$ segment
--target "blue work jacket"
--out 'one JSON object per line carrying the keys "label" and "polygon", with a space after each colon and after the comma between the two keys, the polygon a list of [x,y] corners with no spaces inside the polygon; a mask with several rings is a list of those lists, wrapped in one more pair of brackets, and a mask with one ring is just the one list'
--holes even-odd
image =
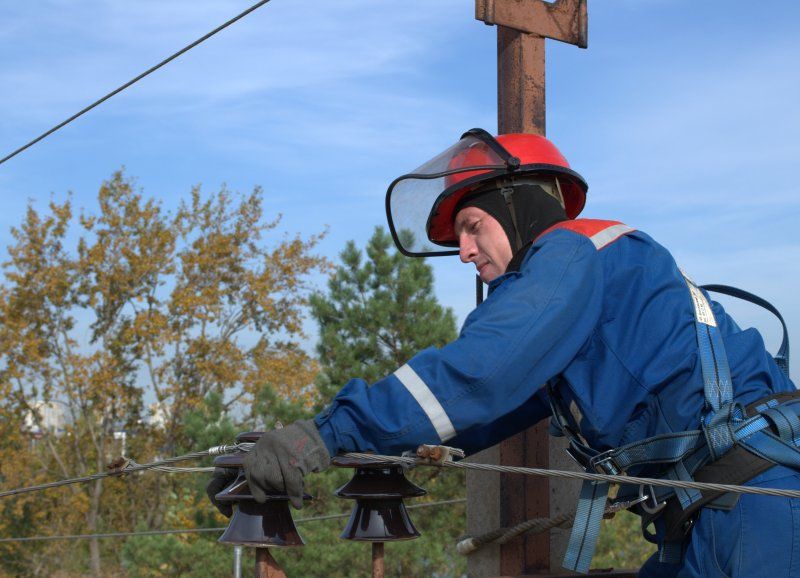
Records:
{"label": "blue work jacket", "polygon": [[[551,415],[544,383],[553,384],[575,417],[588,444],[601,451],[654,435],[699,428],[704,399],[693,304],[685,281],[670,253],[646,234],[617,222],[580,219],[561,223],[540,235],[531,247],[518,272],[509,272],[492,281],[488,298],[468,316],[457,340],[443,347],[423,350],[392,374],[371,385],[360,379],[350,380],[315,421],[331,455],[346,451],[372,451],[396,455],[424,443],[444,443],[475,453]],[[794,385],[778,368],[755,329],[741,330],[717,302],[710,302],[722,334],[730,365],[735,400],[745,404],[775,392],[794,390]]]}

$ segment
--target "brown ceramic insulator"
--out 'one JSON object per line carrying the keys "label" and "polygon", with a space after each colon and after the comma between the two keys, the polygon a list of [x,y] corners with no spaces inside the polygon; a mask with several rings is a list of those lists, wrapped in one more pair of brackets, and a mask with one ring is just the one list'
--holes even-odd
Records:
{"label": "brown ceramic insulator", "polygon": [[389,541],[410,540],[420,536],[410,519],[402,499],[398,498],[390,499],[374,499],[362,498],[356,500],[356,504],[345,528],[340,537],[347,540],[360,541],[383,542]]}
{"label": "brown ceramic insulator", "polygon": [[[218,501],[234,504],[234,512],[227,529],[219,539],[221,543],[236,544],[260,548],[271,547],[293,547],[305,545],[296,528],[289,509],[288,494],[275,492],[267,494],[266,503],[260,504],[256,502],[250,490],[243,467],[246,451],[215,457],[214,465],[220,467],[238,468],[238,475],[234,482],[214,497]],[[255,442],[263,432],[246,432],[236,437],[237,442]],[[310,500],[311,496],[304,493],[303,500]]]}
{"label": "brown ceramic insulator", "polygon": [[228,527],[218,541],[222,543],[233,544],[255,547],[296,547],[305,545],[297,530],[290,513],[288,499],[282,499],[269,500],[262,505],[252,500],[237,501]]}
{"label": "brown ceramic insulator", "polygon": [[398,465],[386,464],[360,465],[351,480],[334,493],[341,498],[357,499],[364,497],[376,498],[394,498],[417,497],[425,495],[426,491],[405,478],[402,467]]}
{"label": "brown ceramic insulator", "polygon": [[236,453],[221,455],[214,458],[213,463],[214,467],[239,468],[243,467],[244,459],[246,452],[236,452]]}
{"label": "brown ceramic insulator", "polygon": [[352,479],[334,493],[338,496],[356,500],[356,504],[341,537],[349,540],[379,542],[414,539],[420,535],[412,523],[403,502],[403,498],[425,495],[426,491],[407,480],[401,465],[389,461],[377,462],[363,459],[335,458],[333,464],[339,467],[354,467],[356,471]]}
{"label": "brown ceramic insulator", "polygon": [[[255,501],[248,484],[245,473],[241,471],[234,482],[222,491],[215,495],[215,500],[223,502],[227,502],[236,503],[244,501]],[[288,501],[288,494],[277,492],[269,492],[266,496],[267,502],[276,501]],[[303,501],[309,501],[313,499],[311,495],[303,494]]]}
{"label": "brown ceramic insulator", "polygon": [[251,432],[243,432],[237,435],[235,439],[236,443],[254,443],[266,432],[256,431]]}
{"label": "brown ceramic insulator", "polygon": [[237,477],[233,483],[214,496],[216,500],[224,502],[237,502],[243,500],[253,500],[244,471],[240,470]]}

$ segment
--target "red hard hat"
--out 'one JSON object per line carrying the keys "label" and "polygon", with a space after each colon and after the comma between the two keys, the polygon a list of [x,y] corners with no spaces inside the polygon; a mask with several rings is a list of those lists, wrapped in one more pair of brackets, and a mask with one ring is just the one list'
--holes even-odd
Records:
{"label": "red hard hat", "polygon": [[453,227],[456,207],[465,196],[476,192],[477,188],[488,188],[495,184],[505,187],[534,181],[539,177],[555,179],[564,201],[567,218],[576,218],[583,208],[588,187],[584,179],[569,167],[568,163],[555,146],[544,137],[530,134],[507,134],[494,137],[484,130],[475,128],[464,133],[458,141],[413,171],[396,178],[389,186],[386,196],[386,210],[389,227],[396,245],[404,255],[420,257],[458,254],[458,242]]}
{"label": "red hard hat", "polygon": [[[445,189],[436,201],[430,212],[426,229],[429,240],[440,245],[457,245],[457,240],[453,226],[455,217],[454,210],[463,197],[487,182],[499,178],[511,178],[536,175],[549,175],[557,177],[563,197],[567,218],[574,219],[579,215],[585,204],[588,185],[580,175],[571,169],[567,161],[554,144],[544,137],[535,134],[514,133],[497,136],[495,140],[513,157],[519,160],[518,167],[510,171],[483,170],[467,171],[448,174],[445,178]],[[496,156],[487,144],[480,141],[452,158],[447,167],[452,170],[466,168],[472,166],[491,165],[496,163]]]}

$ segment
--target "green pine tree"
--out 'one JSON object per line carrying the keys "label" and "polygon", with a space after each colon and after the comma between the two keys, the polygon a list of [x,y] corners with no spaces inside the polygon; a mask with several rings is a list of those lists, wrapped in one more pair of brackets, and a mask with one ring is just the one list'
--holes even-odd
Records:
{"label": "green pine tree", "polygon": [[[317,349],[321,371],[318,381],[321,395],[320,405],[327,403],[350,378],[360,377],[371,383],[394,371],[420,350],[432,346],[439,347],[456,338],[457,332],[453,311],[439,304],[433,294],[433,275],[431,267],[423,260],[404,257],[394,249],[391,237],[381,228],[377,227],[366,248],[366,256],[351,240],[340,255],[341,260],[329,282],[327,292],[311,296],[311,311],[320,328],[320,340]],[[386,546],[386,571],[390,576],[461,576],[465,574],[466,560],[454,552],[457,538],[465,533],[465,505],[457,504],[410,510],[410,514],[422,537],[412,541],[391,543]],[[280,553],[279,561],[289,575],[345,577],[370,575],[370,545],[363,543],[349,543],[338,538],[347,520],[328,520],[299,526],[308,546],[293,552]],[[322,476],[309,476],[306,489],[317,498],[303,510],[303,517],[351,511],[354,502],[333,497],[333,491],[349,479],[352,471],[332,468]],[[465,497],[465,483],[462,471],[419,468],[409,473],[409,478],[429,492],[425,497],[407,501],[411,505]]]}
{"label": "green pine tree", "polygon": [[311,311],[320,328],[320,338],[317,350],[322,371],[319,387],[323,402],[327,402],[345,382],[354,376],[373,382],[398,368],[417,352],[431,346],[439,347],[455,339],[457,334],[454,315],[451,309],[440,306],[433,293],[433,271],[424,260],[407,258],[394,249],[391,237],[382,227],[377,227],[366,248],[366,258],[351,240],[340,255],[341,262],[328,284],[328,294],[317,293],[311,297]]}

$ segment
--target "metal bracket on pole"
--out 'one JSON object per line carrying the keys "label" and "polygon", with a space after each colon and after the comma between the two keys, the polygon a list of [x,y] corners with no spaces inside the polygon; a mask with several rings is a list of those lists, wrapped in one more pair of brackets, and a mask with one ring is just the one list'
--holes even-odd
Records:
{"label": "metal bracket on pole", "polygon": [[583,48],[588,47],[588,16],[586,0],[557,0],[553,3],[542,0],[476,0],[476,18],[488,25],[500,25],[522,32],[564,42]]}

